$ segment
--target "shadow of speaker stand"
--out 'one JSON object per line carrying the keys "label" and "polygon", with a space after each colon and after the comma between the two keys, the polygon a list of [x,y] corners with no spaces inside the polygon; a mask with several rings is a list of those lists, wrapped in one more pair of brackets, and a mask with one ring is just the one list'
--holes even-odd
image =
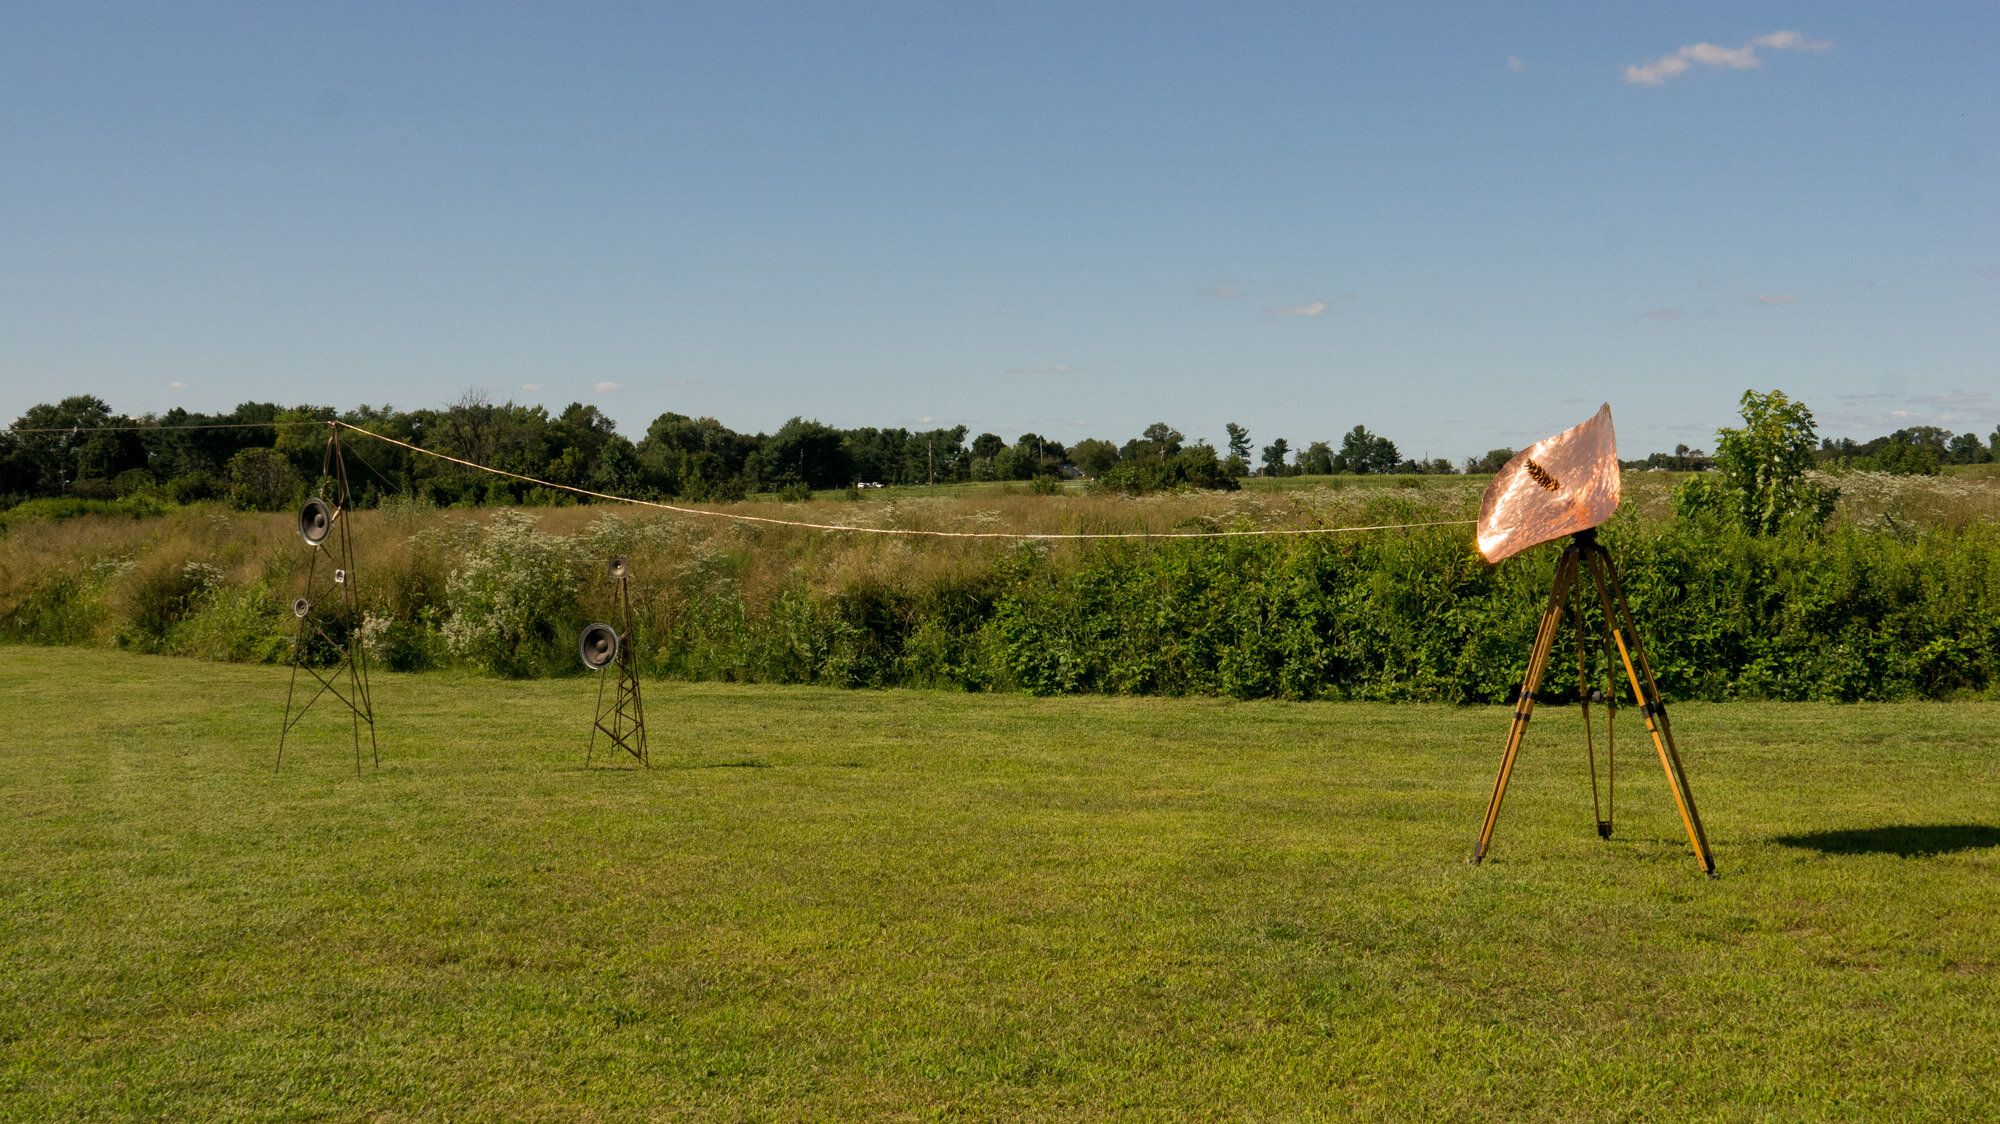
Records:
{"label": "shadow of speaker stand", "polygon": [[1772,841],[1784,846],[1818,851],[1830,855],[1888,854],[1906,858],[1922,858],[1964,851],[2000,847],[2000,827],[1976,824],[1946,824],[1924,825],[1902,824],[1859,829],[1839,829],[1778,836]]}

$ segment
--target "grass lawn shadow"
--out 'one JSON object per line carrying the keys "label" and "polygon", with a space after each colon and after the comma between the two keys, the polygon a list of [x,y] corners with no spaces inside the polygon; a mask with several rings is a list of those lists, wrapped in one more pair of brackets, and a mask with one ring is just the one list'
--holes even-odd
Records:
{"label": "grass lawn shadow", "polygon": [[1893,854],[1902,857],[1926,857],[1967,850],[2000,847],[2000,828],[1976,824],[1904,825],[1824,831],[1776,837],[1774,841],[1782,845],[1816,850],[1828,854]]}

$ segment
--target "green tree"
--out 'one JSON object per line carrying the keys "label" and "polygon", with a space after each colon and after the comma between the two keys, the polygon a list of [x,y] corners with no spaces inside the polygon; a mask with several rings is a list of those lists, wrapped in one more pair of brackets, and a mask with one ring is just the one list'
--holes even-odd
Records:
{"label": "green tree", "polygon": [[1227,447],[1229,455],[1239,459],[1247,464],[1251,451],[1250,431],[1234,422],[1228,422],[1225,427],[1228,436]]}
{"label": "green tree", "polygon": [[1355,474],[1384,473],[1392,471],[1401,460],[1400,452],[1392,441],[1373,434],[1363,426],[1359,425],[1343,436],[1341,451],[1336,460],[1336,467]]}
{"label": "green tree", "polygon": [[1975,433],[1969,432],[1953,437],[1949,444],[1949,463],[1966,464],[1986,463],[1993,458],[1986,446]]}
{"label": "green tree", "polygon": [[1124,454],[1128,460],[1137,455],[1151,456],[1162,462],[1181,451],[1184,435],[1165,422],[1154,422],[1146,428],[1137,442],[1128,443]]}
{"label": "green tree", "polygon": [[1033,433],[1027,433],[1018,438],[1014,445],[998,452],[994,460],[994,478],[1004,480],[1027,480],[1039,475],[1058,476],[1064,465],[1069,464],[1069,454],[1060,443]]}
{"label": "green tree", "polygon": [[716,497],[740,496],[743,488],[742,475],[754,443],[752,439],[729,429],[713,417],[693,418],[669,411],[654,420],[636,449],[650,485],[667,494],[700,500]]}
{"label": "green tree", "polygon": [[1088,438],[1077,443],[1070,451],[1071,458],[1076,467],[1087,475],[1094,478],[1102,476],[1119,462],[1118,450],[1110,442],[1094,438]]}
{"label": "green tree", "polygon": [[229,499],[236,508],[259,511],[281,511],[300,501],[304,481],[291,460],[274,448],[253,447],[237,453],[228,463],[228,474],[230,482]]}
{"label": "green tree", "polygon": [[1780,390],[1761,393],[1746,389],[1739,403],[1743,426],[1717,430],[1716,479],[1701,475],[1681,484],[1674,495],[1675,508],[1684,513],[1706,511],[1731,516],[1753,534],[1774,534],[1789,521],[1802,520],[1817,528],[1831,514],[1838,492],[1811,481],[1807,471],[1814,465],[1817,436],[1812,412],[1801,402],[1794,402]]}
{"label": "green tree", "polygon": [[1907,431],[1898,431],[1888,437],[1869,443],[1872,451],[1853,460],[1849,466],[1856,470],[1878,472],[1897,475],[1919,475],[1934,476],[1940,473],[1941,458],[1938,449],[1933,443],[1910,439]]}
{"label": "green tree", "polygon": [[1263,448],[1261,458],[1263,466],[1262,476],[1271,477],[1283,476],[1289,474],[1285,460],[1289,454],[1289,445],[1287,439],[1280,437]]}
{"label": "green tree", "polygon": [[13,433],[9,457],[16,462],[12,473],[26,486],[22,490],[45,496],[69,492],[80,479],[100,480],[108,496],[110,479],[124,469],[143,465],[144,454],[135,434],[102,431],[105,427],[130,423],[130,419],[113,415],[108,405],[92,395],[67,397],[55,405],[39,404],[27,410],[14,424],[15,429],[50,431]]}
{"label": "green tree", "polygon": [[754,458],[757,476],[763,487],[774,490],[788,484],[803,484],[810,488],[826,489],[853,484],[851,464],[841,431],[817,421],[794,417],[764,442]]}
{"label": "green tree", "polygon": [[1198,443],[1162,459],[1147,457],[1128,457],[1118,462],[1097,478],[1097,485],[1106,490],[1135,495],[1158,491],[1174,491],[1191,489],[1238,490],[1240,486],[1230,475],[1211,445]]}

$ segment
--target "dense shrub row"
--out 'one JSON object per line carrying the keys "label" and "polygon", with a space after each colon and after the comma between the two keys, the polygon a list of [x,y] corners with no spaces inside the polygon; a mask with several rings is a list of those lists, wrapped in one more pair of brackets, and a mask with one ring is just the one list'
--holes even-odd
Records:
{"label": "dense shrub row", "polygon": [[[583,622],[613,616],[601,560],[616,553],[634,557],[636,630],[649,674],[678,678],[1075,693],[1499,701],[1520,674],[1553,567],[1553,544],[1494,568],[1477,558],[1462,527],[1345,535],[1018,547],[965,554],[917,569],[859,565],[821,538],[769,536],[750,528],[700,535],[677,523],[599,516],[571,535],[540,530],[533,516],[512,512],[481,524],[470,519],[384,529],[394,541],[359,575],[368,610],[354,625],[378,662],[403,670],[462,664],[513,677],[578,673],[574,640]],[[1754,537],[1726,526],[1621,517],[1604,529],[1669,698],[1898,699],[2000,694],[2000,540],[1990,523],[1899,533],[1836,526],[1822,533]],[[0,636],[43,643],[96,643],[233,660],[286,660],[294,622],[283,608],[303,575],[295,538],[291,549],[154,547],[128,556],[52,562],[33,575],[14,574],[0,597]],[[1575,670],[1559,661],[1550,684],[1570,690]]]}

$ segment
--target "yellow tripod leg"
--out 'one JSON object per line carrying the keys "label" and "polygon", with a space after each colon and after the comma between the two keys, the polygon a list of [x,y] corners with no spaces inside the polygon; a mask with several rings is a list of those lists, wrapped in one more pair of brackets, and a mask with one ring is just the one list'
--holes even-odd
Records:
{"label": "yellow tripod leg", "polygon": [[1565,549],[1559,561],[1548,604],[1542,616],[1528,666],[1517,699],[1501,765],[1472,859],[1475,864],[1482,861],[1488,849],[1514,764],[1534,708],[1535,696],[1561,625],[1563,609],[1570,587],[1578,572],[1578,552],[1573,545]]}
{"label": "yellow tripod leg", "polygon": [[[1609,839],[1611,832],[1611,820],[1606,814],[1605,803],[1600,792],[1595,764],[1594,730],[1591,716],[1590,680],[1587,663],[1587,647],[1584,603],[1587,599],[1579,589],[1577,595],[1570,605],[1574,617],[1577,651],[1578,689],[1578,702],[1586,738],[1586,752],[1592,790],[1594,822],[1601,839]],[[1610,777],[1610,730],[1607,726],[1607,787]]]}
{"label": "yellow tripod leg", "polygon": [[[1607,552],[1602,545],[1591,544],[1589,563],[1618,652],[1661,762],[1698,861],[1710,878],[1716,877],[1716,867],[1668,724],[1665,709],[1639,641],[1629,608]],[[1617,614],[1614,618],[1612,594],[1615,594]],[[1607,577],[1611,591],[1606,591]]]}

